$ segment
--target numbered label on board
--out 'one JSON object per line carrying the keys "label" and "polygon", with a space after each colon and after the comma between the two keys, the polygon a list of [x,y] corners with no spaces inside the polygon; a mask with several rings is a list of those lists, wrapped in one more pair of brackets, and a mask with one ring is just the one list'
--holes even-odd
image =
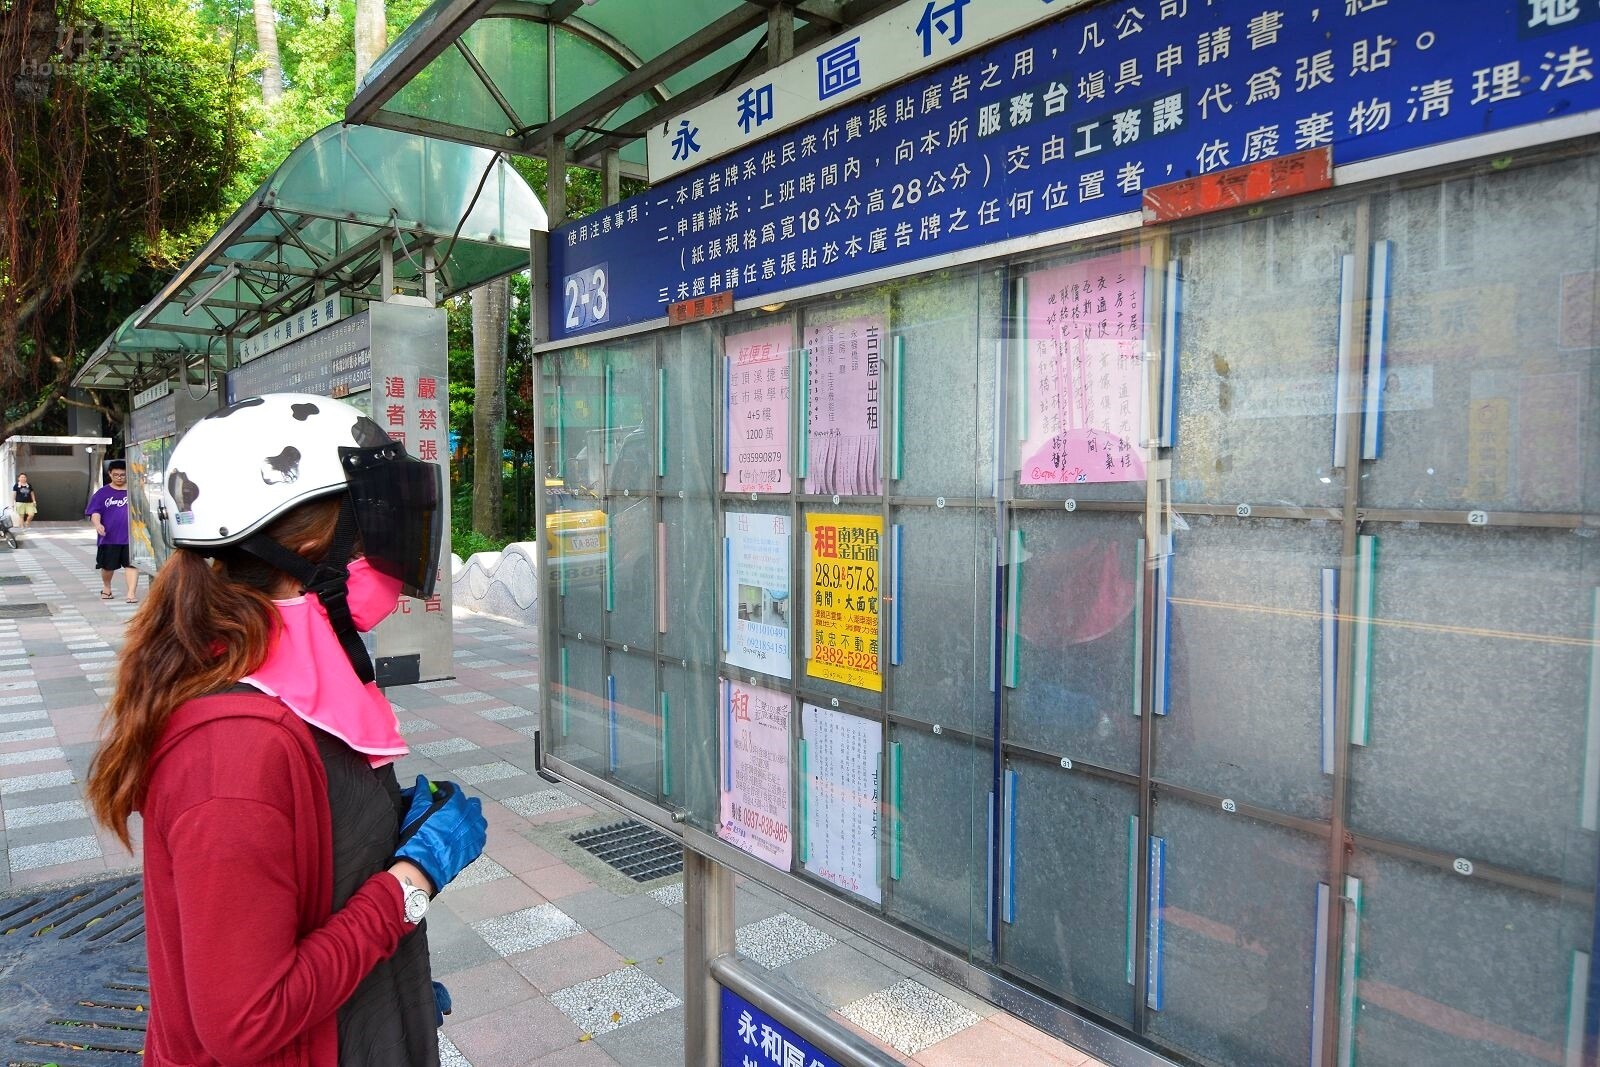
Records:
{"label": "numbered label on board", "polygon": [[567,276],[563,283],[564,326],[568,330],[578,330],[605,323],[610,318],[610,297],[607,264],[602,263]]}

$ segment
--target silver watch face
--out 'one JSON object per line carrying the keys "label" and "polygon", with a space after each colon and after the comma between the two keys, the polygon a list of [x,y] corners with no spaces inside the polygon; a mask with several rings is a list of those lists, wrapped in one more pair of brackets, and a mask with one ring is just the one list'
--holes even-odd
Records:
{"label": "silver watch face", "polygon": [[427,911],[429,902],[426,892],[418,887],[406,885],[404,895],[405,917],[406,921],[414,925],[419,923],[424,918]]}

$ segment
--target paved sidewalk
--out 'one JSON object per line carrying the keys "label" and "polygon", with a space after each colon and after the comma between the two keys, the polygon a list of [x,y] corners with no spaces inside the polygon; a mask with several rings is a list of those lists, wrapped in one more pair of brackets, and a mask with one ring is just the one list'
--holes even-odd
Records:
{"label": "paved sidewalk", "polygon": [[[420,774],[459,781],[483,797],[490,828],[485,854],[442,893],[427,919],[435,976],[449,985],[455,1008],[440,1038],[445,1067],[675,1066],[683,1063],[682,887],[677,875],[637,884],[577,847],[570,835],[625,819],[619,811],[593,809],[574,792],[534,774],[538,679],[534,634],[513,623],[458,612],[455,629],[455,678],[389,693],[413,753],[396,768],[403,781]],[[136,608],[100,598],[92,529],[74,524],[35,524],[17,552],[0,548],[0,896],[32,886],[138,868],[139,860],[88,819],[81,791],[126,621]],[[1013,1064],[1095,1067],[1099,1062],[880,951],[758,885],[737,888],[740,953],[806,990],[879,1044],[924,1067]],[[45,604],[48,616],[9,617],[18,607]],[[0,1059],[10,1037],[0,1032]]]}

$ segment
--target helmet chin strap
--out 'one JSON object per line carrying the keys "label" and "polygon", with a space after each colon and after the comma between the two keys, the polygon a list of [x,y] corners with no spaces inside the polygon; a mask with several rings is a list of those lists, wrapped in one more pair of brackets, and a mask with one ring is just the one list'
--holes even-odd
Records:
{"label": "helmet chin strap", "polygon": [[363,684],[373,682],[375,674],[372,662],[349,610],[347,585],[349,560],[359,535],[351,505],[347,497],[342,500],[333,540],[325,557],[320,563],[313,563],[262,533],[258,533],[240,542],[240,548],[296,579],[304,592],[316,594],[353,669]]}

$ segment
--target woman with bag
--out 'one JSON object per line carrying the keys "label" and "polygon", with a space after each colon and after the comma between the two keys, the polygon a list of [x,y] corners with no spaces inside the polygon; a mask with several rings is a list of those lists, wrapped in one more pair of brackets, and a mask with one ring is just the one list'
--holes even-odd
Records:
{"label": "woman with bag", "polygon": [[131,814],[142,815],[151,1008],[145,1063],[159,1065],[436,1066],[436,1026],[449,998],[431,982],[424,918],[431,898],[482,852],[486,830],[480,802],[446,781],[400,789],[391,764],[407,751],[360,637],[393,610],[401,593],[426,597],[436,581],[441,535],[441,486],[438,465],[412,460],[369,419],[347,404],[305,394],[280,394],[246,399],[199,422],[177,443],[167,470],[163,509],[174,550],[131,623],[107,717],[106,739],[92,762],[88,792],[97,817],[127,844]]}

